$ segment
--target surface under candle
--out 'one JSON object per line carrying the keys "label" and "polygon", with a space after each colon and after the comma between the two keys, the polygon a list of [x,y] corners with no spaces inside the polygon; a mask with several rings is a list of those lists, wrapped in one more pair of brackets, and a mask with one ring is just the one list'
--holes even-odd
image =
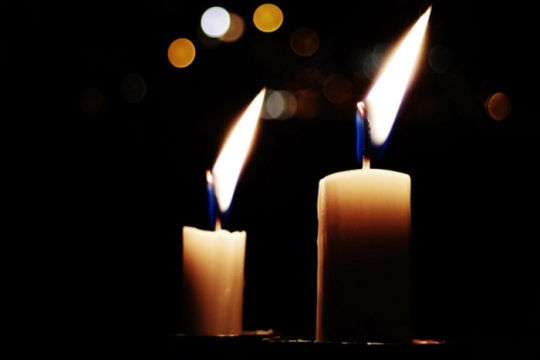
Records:
{"label": "surface under candle", "polygon": [[242,333],[245,250],[246,244],[246,232],[230,232],[226,230],[207,231],[185,226],[183,230],[183,246],[182,289],[183,300],[182,307],[182,316],[185,334],[200,335],[237,335]]}
{"label": "surface under candle", "polygon": [[411,316],[411,274],[410,251],[411,229],[410,194],[410,177],[405,173],[376,169],[342,171],[329,175],[320,181],[318,199],[318,275],[316,341],[346,341],[400,343],[412,343]]}

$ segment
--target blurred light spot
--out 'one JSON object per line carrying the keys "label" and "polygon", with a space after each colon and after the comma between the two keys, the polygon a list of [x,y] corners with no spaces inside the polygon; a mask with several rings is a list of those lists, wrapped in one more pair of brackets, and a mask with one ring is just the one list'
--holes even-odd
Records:
{"label": "blurred light spot", "polygon": [[291,118],[295,114],[297,107],[296,99],[290,92],[282,90],[283,91],[277,91],[269,90],[267,93],[267,97],[265,102],[265,106],[263,107],[261,116],[265,119],[270,119],[283,120]]}
{"label": "blurred light spot", "polygon": [[306,57],[314,54],[318,50],[320,43],[319,36],[316,31],[310,28],[304,27],[295,30],[291,35],[290,40],[290,45],[292,49],[297,55]]}
{"label": "blurred light spot", "polygon": [[184,68],[190,65],[193,61],[195,57],[195,48],[193,44],[189,39],[184,38],[180,38],[173,41],[170,45],[168,49],[168,59],[172,65],[178,68]]}
{"label": "blurred light spot", "polygon": [[318,69],[310,67],[311,68],[304,68],[298,72],[295,78],[297,84],[299,88],[307,90],[308,89],[318,94],[322,92],[323,85],[325,80],[325,77],[322,71]]}
{"label": "blurred light spot", "polygon": [[124,99],[128,102],[132,103],[136,103],[142,100],[146,93],[146,84],[144,80],[140,75],[134,74],[128,74],[123,80],[121,86],[121,94]]}
{"label": "blurred light spot", "polygon": [[295,96],[297,103],[297,109],[294,117],[301,119],[310,119],[316,116],[318,112],[319,108],[319,100],[317,95],[315,92],[308,90],[300,90],[295,92]]}
{"label": "blurred light spot", "polygon": [[243,35],[245,26],[244,25],[244,20],[239,15],[234,13],[230,13],[230,25],[227,32],[219,39],[225,42],[233,42],[239,39]]}
{"label": "blurred light spot", "polygon": [[368,54],[364,59],[363,69],[364,73],[369,79],[374,80],[375,75],[379,73],[379,69],[382,65],[385,59],[386,59],[386,55],[391,51],[392,45],[386,43],[382,43],[375,46],[373,51]]}
{"label": "blurred light spot", "polygon": [[85,114],[92,117],[98,115],[102,110],[104,101],[102,93],[96,88],[92,86],[88,86],[81,91],[78,98],[78,103],[79,107],[83,112]]}
{"label": "blurred light spot", "polygon": [[450,69],[453,64],[453,53],[447,48],[441,45],[437,45],[432,48],[429,52],[428,58],[428,62],[431,68],[436,72],[442,74],[446,73]]}
{"label": "blurred light spot", "polygon": [[201,27],[204,33],[208,36],[214,38],[218,38],[225,34],[228,30],[230,25],[231,20],[228,11],[221,7],[216,6],[208,9],[204,12],[201,18]]}
{"label": "blurred light spot", "polygon": [[259,6],[255,11],[253,17],[253,21],[256,28],[261,31],[268,33],[276,31],[282,25],[283,21],[283,14],[280,8],[276,5],[267,3]]}
{"label": "blurred light spot", "polygon": [[333,74],[328,77],[324,83],[323,90],[325,97],[331,102],[337,104],[341,104],[347,101],[350,97],[352,93],[352,84],[350,80],[343,75],[339,74]]}
{"label": "blurred light spot", "polygon": [[498,92],[489,97],[486,103],[486,109],[490,117],[495,120],[499,121],[503,120],[508,117],[511,111],[511,102],[508,96],[504,93]]}

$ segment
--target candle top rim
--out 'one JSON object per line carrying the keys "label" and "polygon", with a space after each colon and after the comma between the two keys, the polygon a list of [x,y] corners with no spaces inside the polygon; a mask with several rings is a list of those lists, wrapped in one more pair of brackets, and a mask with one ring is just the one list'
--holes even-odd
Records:
{"label": "candle top rim", "polygon": [[232,231],[226,230],[228,229],[222,229],[224,228],[213,230],[201,229],[191,226],[186,225],[184,226],[183,227],[183,231],[187,230],[188,231],[195,231],[207,233],[213,233],[217,234],[221,233],[234,234],[246,234],[246,230],[237,231],[239,230]]}
{"label": "candle top rim", "polygon": [[401,177],[404,176],[410,177],[410,175],[406,173],[393,170],[376,168],[371,168],[367,169],[352,169],[336,172],[328,175],[324,177],[324,179],[337,177],[347,175],[354,175],[355,173],[362,174],[371,174],[369,175],[385,174],[399,176]]}

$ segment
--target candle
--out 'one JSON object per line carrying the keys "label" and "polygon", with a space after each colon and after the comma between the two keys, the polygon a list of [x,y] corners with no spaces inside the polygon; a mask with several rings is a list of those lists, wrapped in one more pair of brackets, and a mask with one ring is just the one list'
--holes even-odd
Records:
{"label": "candle", "polygon": [[318,232],[318,278],[317,341],[356,341],[407,342],[411,340],[410,260],[410,177],[406,174],[392,171],[376,169],[366,170],[362,169],[341,172],[329,175],[320,181],[318,204],[319,227]]}
{"label": "candle", "polygon": [[[246,239],[246,231],[229,231],[221,228],[219,216],[215,221],[215,229],[211,231],[184,226],[182,230],[182,310],[183,330],[185,334],[214,336],[221,335],[237,335],[242,334],[244,274]],[[207,187],[210,202],[209,207],[211,219],[214,218],[213,200],[215,195],[221,216],[229,210],[237,180],[252,144],[265,94],[265,88],[255,97],[230,134],[211,172],[207,172]]]}
{"label": "candle", "polygon": [[362,124],[364,150],[362,169],[349,170],[331,174],[320,180],[318,198],[318,253],[316,341],[403,343],[412,343],[411,310],[411,261],[410,256],[411,234],[411,209],[410,204],[411,180],[408,174],[387,170],[370,168],[370,148],[382,147],[390,131],[405,91],[410,81],[422,42],[431,7],[418,20],[400,44],[386,65],[377,81],[363,102],[358,103],[359,120]]}
{"label": "candle", "polygon": [[245,249],[246,241],[246,231],[232,232],[221,229],[214,231],[207,231],[187,226],[183,226],[183,258],[182,289],[184,297],[183,309],[184,329],[185,333],[200,335],[225,335],[242,333],[242,323]]}

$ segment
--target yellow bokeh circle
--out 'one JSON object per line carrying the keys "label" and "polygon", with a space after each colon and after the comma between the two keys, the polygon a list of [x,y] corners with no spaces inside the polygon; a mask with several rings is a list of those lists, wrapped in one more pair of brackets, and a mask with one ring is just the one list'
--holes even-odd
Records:
{"label": "yellow bokeh circle", "polygon": [[267,3],[259,6],[255,11],[253,17],[253,21],[256,28],[263,32],[269,33],[275,31],[282,25],[283,21],[283,14],[280,8],[276,5]]}
{"label": "yellow bokeh circle", "polygon": [[190,65],[193,61],[195,57],[195,47],[193,43],[188,39],[184,38],[180,38],[173,41],[170,45],[168,49],[168,58],[170,63],[174,66],[178,68],[184,68]]}

